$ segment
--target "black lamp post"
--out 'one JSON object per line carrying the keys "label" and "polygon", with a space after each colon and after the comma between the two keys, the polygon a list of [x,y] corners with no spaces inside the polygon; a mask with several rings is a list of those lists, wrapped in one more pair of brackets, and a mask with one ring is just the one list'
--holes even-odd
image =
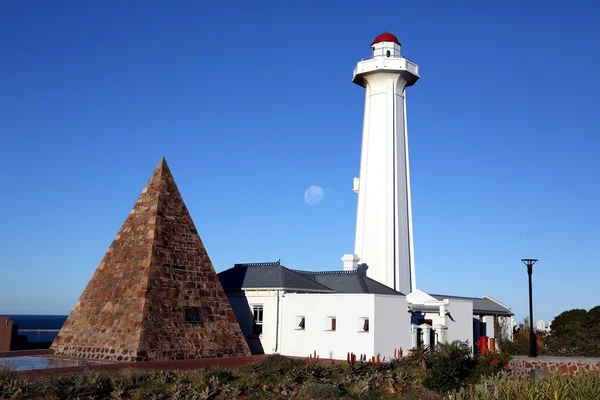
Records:
{"label": "black lamp post", "polygon": [[529,316],[530,322],[530,350],[529,357],[537,357],[537,350],[535,336],[534,332],[533,317],[532,294],[532,271],[533,265],[539,260],[535,259],[522,259],[521,261],[527,266],[527,270],[529,281],[529,308],[530,318]]}

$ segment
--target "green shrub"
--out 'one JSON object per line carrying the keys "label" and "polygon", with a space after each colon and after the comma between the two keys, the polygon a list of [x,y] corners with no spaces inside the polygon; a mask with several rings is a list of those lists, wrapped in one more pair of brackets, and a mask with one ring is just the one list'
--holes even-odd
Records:
{"label": "green shrub", "polygon": [[27,386],[23,396],[30,394],[34,397],[61,399],[90,398],[108,398],[111,394],[113,390],[112,381],[109,377],[103,374],[89,374],[84,373],[80,374],[70,374],[53,377],[42,377],[32,380]]}
{"label": "green shrub", "polygon": [[471,356],[471,348],[467,342],[455,341],[451,343],[439,343],[436,349],[430,352],[427,358],[428,374],[424,382],[425,386],[440,393],[444,393],[453,390],[457,390],[464,386],[472,371],[474,366],[474,361]]}
{"label": "green shrub", "polygon": [[498,344],[504,353],[511,355],[528,355],[530,350],[530,346],[529,335],[528,329],[522,328],[516,335],[515,333],[513,340],[503,340]]}
{"label": "green shrub", "polygon": [[10,364],[6,363],[1,363],[0,366],[0,382],[6,380],[15,376],[14,371]]}
{"label": "green shrub", "polygon": [[365,390],[359,393],[356,397],[357,399],[364,400],[374,400],[383,399],[387,397],[387,392],[382,388],[376,388],[378,389]]}
{"label": "green shrub", "polygon": [[275,374],[283,372],[288,369],[292,368],[296,366],[304,366],[304,361],[297,359],[293,359],[279,355],[272,355],[274,356],[267,357],[255,365],[261,373],[266,375],[271,374]]}
{"label": "green shrub", "polygon": [[0,368],[0,399],[7,398],[19,398],[26,389],[27,383],[19,381],[19,380],[11,367],[7,365],[2,365]]}
{"label": "green shrub", "polygon": [[[542,332],[535,332],[541,342],[538,346],[538,355],[600,357],[600,306],[596,306],[588,311],[581,309],[574,309],[566,311],[555,317],[552,323],[550,333]],[[505,338],[499,339],[499,344],[504,351],[512,355],[529,355],[529,321],[526,317],[523,323],[513,336],[512,341]]]}
{"label": "green shrub", "polygon": [[552,322],[550,334],[544,344],[548,353],[553,355],[599,357],[600,355],[600,306],[596,306],[588,311],[581,309],[577,309],[566,311],[557,316]]}
{"label": "green shrub", "polygon": [[224,383],[229,382],[235,379],[235,377],[232,371],[226,369],[208,368],[203,370],[203,374],[206,380],[209,381],[213,377]]}
{"label": "green shrub", "polygon": [[133,391],[131,398],[133,400],[144,400],[148,399],[155,400],[164,400],[168,399],[167,385],[165,383],[158,380],[147,380],[138,388]]}
{"label": "green shrub", "polygon": [[320,399],[325,399],[338,398],[344,395],[344,391],[343,391],[336,385],[329,383],[311,382],[302,388],[301,393],[311,398]]}
{"label": "green shrub", "polygon": [[470,376],[468,380],[471,383],[478,383],[482,378],[489,377],[503,371],[505,367],[509,362],[511,358],[510,354],[503,353],[503,355],[495,354],[489,354],[485,356],[480,355],[476,357]]}
{"label": "green shrub", "polygon": [[[71,399],[212,399],[216,400],[243,399],[278,399],[289,398],[320,399],[326,398],[367,399],[441,400],[451,394],[454,399],[470,400],[487,399],[501,400],[526,398],[539,400],[558,399],[599,399],[600,379],[597,372],[572,376],[549,375],[534,383],[527,381],[516,381],[504,371],[467,386],[463,385],[471,371],[483,375],[497,370],[505,359],[493,355],[478,358],[475,365],[471,358],[468,343],[455,342],[438,346],[423,359],[428,369],[408,358],[388,364],[360,362],[353,364],[339,364],[329,367],[308,363],[308,370],[304,360],[282,360],[267,364],[269,371],[280,371],[267,382],[259,378],[267,373],[256,366],[234,371],[215,369],[179,372],[171,371],[108,373],[83,373],[58,376],[42,376],[28,380],[8,369],[0,370],[0,400],[9,398],[54,400]],[[449,391],[443,397],[431,389],[441,392]]]}

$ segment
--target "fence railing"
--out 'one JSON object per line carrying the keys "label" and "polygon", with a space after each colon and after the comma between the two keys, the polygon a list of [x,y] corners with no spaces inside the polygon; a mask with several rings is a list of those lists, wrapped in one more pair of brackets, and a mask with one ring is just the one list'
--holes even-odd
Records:
{"label": "fence railing", "polygon": [[[391,55],[388,57],[384,55],[380,56],[378,56],[376,57],[387,58],[403,58],[407,60],[409,62],[416,65],[417,64],[407,57],[400,55]],[[372,55],[371,56],[366,58],[362,58],[361,61],[364,61],[374,59],[376,56]]]}
{"label": "fence railing", "polygon": [[44,342],[51,341],[60,331],[60,329],[17,329],[17,335],[22,335],[27,337],[27,342]]}

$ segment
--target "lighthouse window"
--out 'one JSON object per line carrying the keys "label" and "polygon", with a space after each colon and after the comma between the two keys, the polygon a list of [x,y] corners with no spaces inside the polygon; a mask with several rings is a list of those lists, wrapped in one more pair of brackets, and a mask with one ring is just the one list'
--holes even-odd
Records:
{"label": "lighthouse window", "polygon": [[386,53],[387,57],[390,57],[391,55],[390,51],[388,49]]}

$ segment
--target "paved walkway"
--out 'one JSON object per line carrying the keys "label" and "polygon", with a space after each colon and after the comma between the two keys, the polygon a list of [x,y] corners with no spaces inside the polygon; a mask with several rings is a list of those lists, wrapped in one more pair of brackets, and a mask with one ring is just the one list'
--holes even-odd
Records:
{"label": "paved walkway", "polygon": [[47,354],[48,349],[44,349],[40,350],[21,350],[5,352],[0,352],[0,358],[7,358],[16,357],[31,356],[33,357],[38,356],[42,356],[46,354]]}
{"label": "paved walkway", "polygon": [[256,355],[247,357],[214,358],[187,360],[153,361],[143,362],[128,362],[110,363],[86,366],[69,367],[19,371],[19,375],[23,375],[29,377],[46,375],[58,375],[75,372],[117,372],[127,370],[190,370],[208,368],[215,368],[236,369],[262,360],[269,356],[261,355]]}
{"label": "paved walkway", "polygon": [[[213,358],[186,360],[151,361],[145,362],[114,362],[102,360],[88,360],[51,356],[52,359],[60,358],[65,360],[98,362],[94,365],[62,367],[43,369],[25,370],[16,372],[20,375],[31,377],[46,375],[60,375],[75,372],[116,372],[128,370],[191,370],[207,368],[213,368],[236,369],[265,359],[272,356],[268,355],[255,355],[246,357]],[[47,355],[47,350],[25,350],[23,351],[0,352],[0,359],[14,357],[43,357]],[[340,360],[320,359],[319,363],[324,366],[329,366],[334,363],[345,363],[345,360]],[[300,357],[286,357],[288,358],[304,360],[306,358]]]}

